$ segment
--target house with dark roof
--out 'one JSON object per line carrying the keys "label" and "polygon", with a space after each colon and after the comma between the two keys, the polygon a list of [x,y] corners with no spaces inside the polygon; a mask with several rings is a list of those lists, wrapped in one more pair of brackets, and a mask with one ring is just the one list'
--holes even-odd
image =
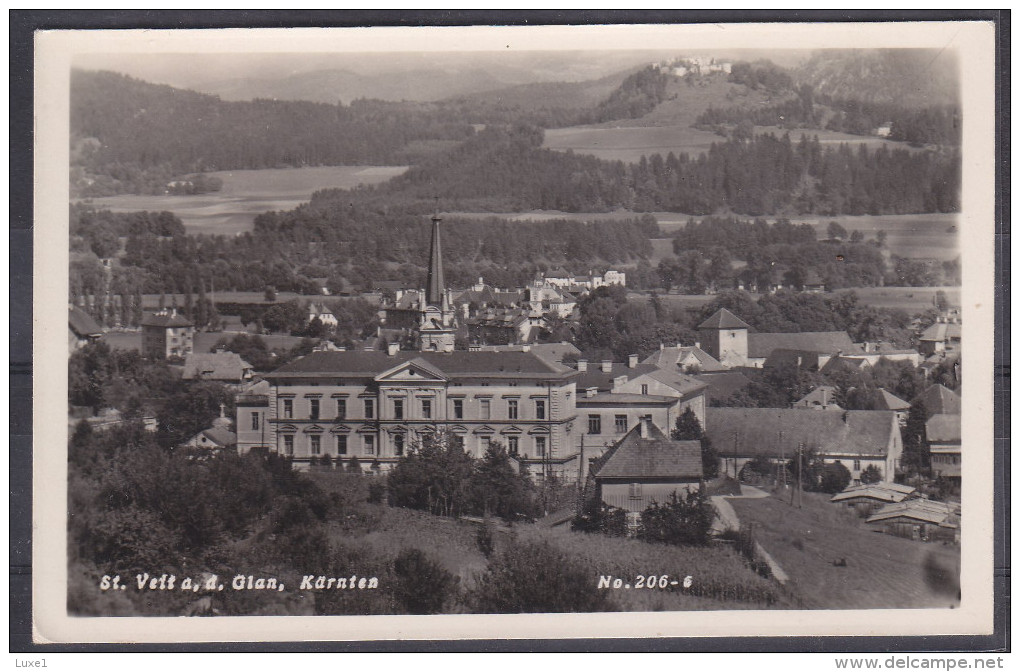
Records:
{"label": "house with dark roof", "polygon": [[878,404],[875,410],[886,410],[895,412],[901,427],[905,425],[906,419],[911,405],[906,401],[889,392],[883,388],[879,388]]}
{"label": "house with dark roof", "polygon": [[674,441],[651,422],[645,420],[629,430],[627,434],[617,440],[603,455],[592,462],[591,474],[596,486],[597,495],[602,502],[632,513],[641,512],[654,502],[665,504],[672,494],[683,497],[689,492],[699,490],[703,479],[703,469],[701,457],[701,445],[699,441]]}
{"label": "house with dark roof", "polygon": [[860,515],[870,515],[887,504],[900,502],[917,496],[916,489],[910,486],[887,482],[882,483],[862,484],[853,484],[831,497],[830,501],[839,504],[856,509]]}
{"label": "house with dark roof", "polygon": [[705,431],[720,456],[720,471],[737,477],[747,462],[757,457],[763,457],[778,463],[791,460],[799,451],[812,451],[827,463],[840,462],[849,470],[854,483],[859,482],[861,473],[870,466],[875,466],[885,482],[892,482],[902,454],[903,446],[899,425],[892,411],[840,411],[830,410],[807,413],[802,410],[769,408],[721,408],[709,407],[706,413]]}
{"label": "house with dark roof", "polygon": [[729,369],[698,345],[690,346],[665,346],[660,344],[660,350],[647,357],[642,363],[649,363],[666,370],[673,370],[692,375],[725,371]]}
{"label": "house with dark roof", "polygon": [[532,342],[543,321],[541,315],[532,315],[530,310],[519,308],[485,308],[464,321],[467,326],[469,343],[505,345]]}
{"label": "house with dark roof", "polygon": [[333,327],[337,326],[338,322],[337,318],[333,311],[323,303],[311,302],[307,306],[308,314],[308,322],[310,323],[316,319],[322,324],[329,327]]}
{"label": "house with dark roof", "polygon": [[692,410],[701,423],[705,422],[705,391],[707,384],[691,376],[675,371],[661,369],[650,363],[639,363],[637,355],[631,355],[625,363],[606,360],[593,365],[582,359],[577,362],[578,367],[576,409],[582,424],[583,437],[587,454],[606,449],[644,419],[649,420],[661,430],[668,433],[673,427],[677,419],[688,408]]}
{"label": "house with dark roof", "polygon": [[958,504],[916,498],[888,504],[867,518],[867,523],[883,529],[886,533],[922,541],[948,541],[959,542],[960,532],[960,509]]}
{"label": "house with dark roof", "polygon": [[912,404],[922,402],[929,416],[940,414],[960,415],[962,411],[962,400],[960,396],[948,388],[940,384],[931,384],[923,393],[912,400]]}
{"label": "house with dark roof", "polygon": [[212,353],[190,353],[185,359],[182,376],[186,380],[209,380],[233,384],[238,384],[252,378],[254,368],[236,353],[222,350]]}
{"label": "house with dark roof", "polygon": [[952,479],[959,484],[962,474],[962,446],[961,414],[937,414],[930,417],[926,422],[926,439],[929,447],[932,471],[934,475]]}
{"label": "house with dark roof", "polygon": [[193,352],[194,334],[194,322],[177,313],[176,309],[165,309],[153,314],[148,314],[144,316],[141,323],[142,333],[142,356],[158,359],[164,359],[172,357],[185,357]]}
{"label": "house with dark roof", "polygon": [[920,336],[918,349],[922,355],[928,356],[958,350],[960,346],[962,331],[962,325],[949,322],[938,322],[926,328]]}
{"label": "house with dark roof", "polygon": [[835,387],[822,385],[816,388],[800,399],[792,404],[792,408],[797,408],[815,410],[843,410],[834,399],[837,391]]}
{"label": "house with dark roof", "polygon": [[69,348],[72,353],[76,350],[102,337],[103,329],[91,316],[81,309],[75,306],[69,306]]}

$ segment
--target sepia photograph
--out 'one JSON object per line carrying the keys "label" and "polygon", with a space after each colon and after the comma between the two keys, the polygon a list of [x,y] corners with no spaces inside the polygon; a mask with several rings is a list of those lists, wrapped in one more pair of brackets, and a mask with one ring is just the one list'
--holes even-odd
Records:
{"label": "sepia photograph", "polygon": [[992,103],[993,34],[986,23],[837,25],[601,26],[186,31],[50,31],[37,37],[38,168],[36,234],[36,309],[50,314],[37,334],[36,365],[66,397],[67,418],[36,419],[36,521],[46,538],[34,546],[38,641],[156,641],[534,637],[832,634],[982,634],[991,628],[992,432],[990,334],[993,308]]}

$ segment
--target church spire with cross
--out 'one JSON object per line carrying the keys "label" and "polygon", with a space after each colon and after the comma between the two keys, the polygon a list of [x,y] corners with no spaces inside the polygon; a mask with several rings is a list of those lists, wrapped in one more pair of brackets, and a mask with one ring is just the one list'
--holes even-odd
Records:
{"label": "church spire with cross", "polygon": [[426,285],[419,329],[420,350],[425,351],[433,351],[448,352],[454,350],[455,333],[454,314],[444,280],[440,230],[440,224],[442,220],[437,211],[431,218],[432,226],[430,252]]}

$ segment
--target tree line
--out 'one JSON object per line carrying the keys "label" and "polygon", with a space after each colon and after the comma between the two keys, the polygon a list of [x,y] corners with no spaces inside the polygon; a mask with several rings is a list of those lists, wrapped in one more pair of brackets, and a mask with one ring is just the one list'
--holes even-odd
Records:
{"label": "tree line", "polygon": [[72,165],[85,171],[74,185],[81,195],[103,195],[113,193],[163,193],[175,175],[223,170],[328,165],[404,165],[417,146],[434,141],[461,141],[474,131],[468,122],[451,121],[432,105],[359,100],[348,105],[276,100],[222,101],[218,97],[146,82],[110,72],[74,71],[71,77],[71,135],[76,144]]}

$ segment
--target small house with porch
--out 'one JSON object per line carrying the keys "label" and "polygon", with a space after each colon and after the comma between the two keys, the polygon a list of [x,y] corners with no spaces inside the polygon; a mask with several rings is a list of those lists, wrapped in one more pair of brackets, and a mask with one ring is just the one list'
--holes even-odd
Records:
{"label": "small house with porch", "polygon": [[704,474],[701,459],[701,445],[699,441],[676,441],[669,438],[649,420],[642,420],[603,455],[593,462],[591,470],[600,500],[606,504],[633,513],[641,512],[653,503],[665,504],[672,494],[683,497],[689,492],[700,490]]}

